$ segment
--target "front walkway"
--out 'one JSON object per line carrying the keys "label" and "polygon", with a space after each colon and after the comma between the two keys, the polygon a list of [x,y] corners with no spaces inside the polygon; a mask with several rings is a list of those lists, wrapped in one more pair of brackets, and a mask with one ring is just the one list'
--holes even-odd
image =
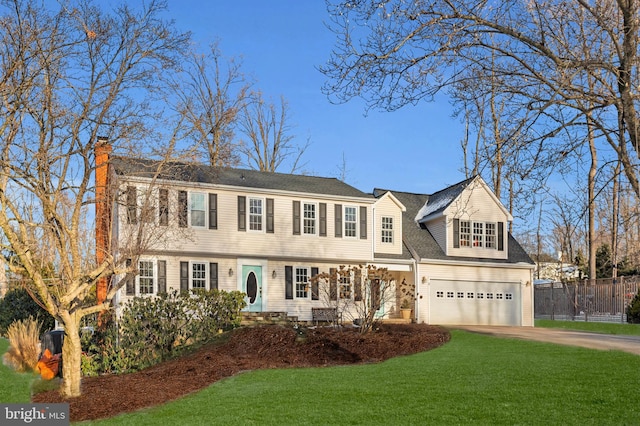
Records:
{"label": "front walkway", "polygon": [[452,329],[458,329],[470,332],[508,338],[513,338],[582,347],[601,350],[617,350],[640,355],[640,336],[602,334],[569,330],[537,327],[480,326],[451,326]]}

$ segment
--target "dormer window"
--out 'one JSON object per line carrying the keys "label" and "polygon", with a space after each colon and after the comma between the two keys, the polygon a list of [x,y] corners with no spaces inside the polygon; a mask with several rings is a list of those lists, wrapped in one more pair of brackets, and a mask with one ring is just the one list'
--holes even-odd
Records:
{"label": "dormer window", "polygon": [[504,228],[504,222],[477,222],[465,220],[454,219],[454,248],[469,248],[467,247],[477,248],[492,249],[502,251],[504,248],[503,236]]}

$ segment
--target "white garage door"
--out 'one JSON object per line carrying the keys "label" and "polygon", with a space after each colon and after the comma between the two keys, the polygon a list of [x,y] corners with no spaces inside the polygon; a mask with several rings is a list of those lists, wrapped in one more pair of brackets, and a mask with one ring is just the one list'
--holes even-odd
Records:
{"label": "white garage door", "polygon": [[521,283],[431,280],[429,286],[429,306],[427,310],[429,324],[470,325],[504,325],[517,326],[521,325]]}

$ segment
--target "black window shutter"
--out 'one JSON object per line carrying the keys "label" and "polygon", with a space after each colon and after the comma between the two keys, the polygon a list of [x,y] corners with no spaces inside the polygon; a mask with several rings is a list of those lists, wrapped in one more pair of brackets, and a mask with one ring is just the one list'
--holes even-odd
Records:
{"label": "black window shutter", "polygon": [[158,293],[165,293],[167,292],[166,285],[166,261],[162,260],[157,261],[158,273]]}
{"label": "black window shutter", "polygon": [[319,236],[323,236],[326,237],[327,235],[327,207],[326,203],[320,203],[319,206]]}
{"label": "black window shutter", "polygon": [[291,266],[285,266],[285,298],[288,299],[293,299],[293,267]]}
{"label": "black window shutter", "polygon": [[274,199],[272,198],[267,198],[266,201],[266,232],[269,233],[274,233]]}
{"label": "black window shutter", "polygon": [[341,238],[342,236],[342,205],[340,204],[336,204],[334,209],[335,219],[335,237],[337,237]]}
{"label": "black window shutter", "polygon": [[132,224],[137,224],[137,190],[135,186],[128,186],[126,193],[127,215],[127,223]]}
{"label": "black window shutter", "polygon": [[179,204],[178,217],[179,227],[183,228],[187,227],[188,219],[187,221],[188,215],[188,199],[186,191],[178,191],[178,206]]}
{"label": "black window shutter", "polygon": [[[319,300],[319,284],[317,279],[314,279],[311,283],[311,296],[312,300]],[[315,277],[319,272],[319,268],[317,267],[312,267],[311,270],[311,277]]]}
{"label": "black window shutter", "polygon": [[[135,294],[135,275],[128,272],[128,277],[124,278],[126,279],[126,295],[134,296]],[[125,264],[128,270],[131,267],[132,263],[132,259],[126,259]]]}
{"label": "black window shutter", "polygon": [[337,269],[335,268],[330,268],[329,292],[329,298],[334,301],[337,300]]}
{"label": "black window shutter", "polygon": [[168,190],[163,188],[159,189],[159,225],[164,226],[168,225],[169,206],[168,195]]}
{"label": "black window shutter", "polygon": [[246,197],[244,196],[238,196],[238,205],[237,209],[238,221],[238,231],[246,231]]}
{"label": "black window shutter", "polygon": [[499,251],[504,251],[504,222],[498,222],[497,239],[498,239],[497,243],[497,247]]}
{"label": "black window shutter", "polygon": [[459,219],[453,219],[453,247],[455,248],[459,248],[460,246],[460,238],[459,227],[460,229]]}
{"label": "black window shutter", "polygon": [[209,193],[209,229],[217,229],[217,194],[213,193]]}
{"label": "black window shutter", "polygon": [[301,222],[300,212],[301,206],[300,201],[293,201],[293,235],[300,235],[301,231],[300,232]]}
{"label": "black window shutter", "polygon": [[362,284],[361,271],[357,268],[354,273],[354,300],[357,301],[362,301]]}
{"label": "black window shutter", "polygon": [[209,290],[219,289],[218,288],[218,263],[211,262],[210,265],[210,273],[209,282],[210,280]]}
{"label": "black window shutter", "polygon": [[363,239],[367,239],[367,209],[365,206],[361,206],[360,209],[360,238]]}
{"label": "black window shutter", "polygon": [[188,291],[189,287],[189,262],[185,262],[181,261],[180,264],[180,292],[184,292]]}

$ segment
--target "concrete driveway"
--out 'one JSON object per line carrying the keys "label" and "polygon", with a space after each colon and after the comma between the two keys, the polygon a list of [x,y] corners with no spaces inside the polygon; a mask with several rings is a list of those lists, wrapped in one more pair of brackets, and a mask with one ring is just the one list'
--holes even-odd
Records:
{"label": "concrete driveway", "polygon": [[508,338],[513,338],[582,347],[601,350],[617,350],[640,355],[640,336],[600,334],[587,332],[548,328],[524,327],[492,326],[454,326],[449,328],[464,330],[470,332]]}

